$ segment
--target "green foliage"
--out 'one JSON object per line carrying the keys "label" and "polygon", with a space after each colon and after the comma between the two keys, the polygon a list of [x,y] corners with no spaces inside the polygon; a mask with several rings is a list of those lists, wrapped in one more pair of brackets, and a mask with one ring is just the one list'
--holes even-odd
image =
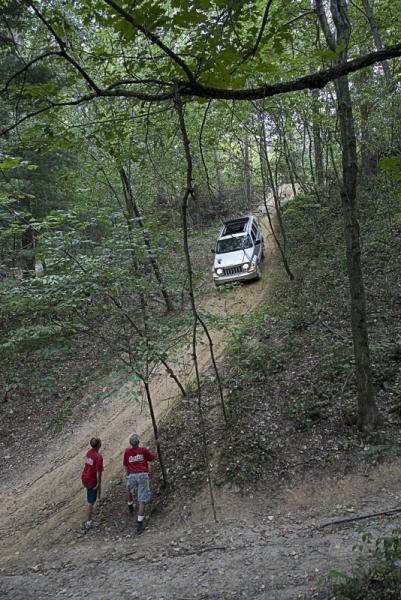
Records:
{"label": "green foliage", "polygon": [[337,600],[398,600],[400,596],[401,576],[401,529],[393,529],[392,535],[375,539],[371,533],[365,531],[361,535],[361,542],[357,547],[358,552],[353,573],[349,574],[339,571],[331,571],[326,580],[329,584]]}
{"label": "green foliage", "polygon": [[265,380],[268,375],[281,372],[285,367],[283,354],[279,344],[272,340],[267,330],[267,315],[262,311],[258,312],[254,312],[240,322],[234,330],[230,344],[230,353],[234,366],[230,374],[230,378],[234,377],[236,381],[249,382],[260,382]]}
{"label": "green foliage", "polygon": [[286,322],[288,327],[290,331],[296,331],[301,329],[305,327],[309,324],[309,319],[307,314],[306,307],[298,306],[292,307],[294,308],[288,307],[289,309],[286,315]]}
{"label": "green foliage", "polygon": [[28,170],[35,170],[39,167],[37,165],[33,164],[28,161],[16,156],[8,156],[0,154],[0,169],[3,171],[20,168],[25,168]]}
{"label": "green foliage", "polygon": [[232,386],[227,395],[228,405],[228,415],[231,422],[233,423],[237,422],[246,414],[249,409],[247,402],[244,401],[244,394],[247,394],[242,387]]}
{"label": "green foliage", "polygon": [[241,443],[241,455],[234,460],[228,461],[225,467],[225,477],[230,481],[235,481],[238,483],[251,479],[259,479],[265,471],[267,466],[274,458],[275,453],[271,446],[267,444],[263,439],[256,437],[255,439]]}
{"label": "green foliage", "polygon": [[[151,370],[176,342],[176,333],[188,324],[188,284],[185,270],[180,225],[182,191],[186,184],[185,157],[177,116],[171,98],[174,81],[195,77],[200,84],[236,89],[292,79],[309,71],[317,70],[340,54],[316,47],[316,17],[307,2],[272,3],[267,18],[265,1],[228,2],[221,0],[120,1],[129,18],[101,1],[41,3],[49,28],[23,3],[3,0],[0,27],[0,81],[3,92],[0,102],[0,129],[8,131],[0,138],[0,267],[2,303],[1,357],[16,362],[30,356],[47,360],[73,352],[75,339],[85,336],[100,341],[147,381]],[[341,153],[335,140],[336,112],[329,88],[328,93],[300,94],[245,105],[204,99],[184,105],[193,162],[193,185],[197,197],[189,202],[190,235],[196,290],[201,293],[207,270],[198,253],[204,227],[226,215],[252,211],[270,185],[262,176],[260,145],[264,137],[277,182],[300,181],[303,191],[283,206],[284,224],[291,231],[288,253],[297,281],[284,287],[283,300],[271,309],[273,316],[282,317],[283,337],[272,339],[264,312],[246,318],[232,337],[233,379],[238,383],[263,383],[269,375],[282,376],[286,371],[286,350],[294,354],[302,349],[301,336],[316,321],[333,286],[344,303],[344,257],[339,199],[317,190],[314,157],[316,126],[324,147],[326,183],[335,182]],[[358,115],[357,131],[368,131],[376,156],[391,156],[381,162],[382,170],[399,171],[399,157],[392,156],[399,129],[393,118],[400,113],[396,94],[387,94],[376,68],[367,86],[353,79],[358,108],[368,107],[368,122]],[[390,245],[373,218],[363,248],[368,257],[382,257],[386,246],[387,257],[397,268],[397,234],[401,221],[394,208],[399,191],[384,184],[370,214],[386,220],[394,241]],[[317,398],[334,398],[340,384],[353,383],[348,332],[339,331],[340,343],[322,341],[322,385]],[[376,382],[385,388],[395,374],[398,348],[395,336],[395,346],[373,349]],[[398,39],[399,18],[381,4],[377,7],[386,44]],[[366,18],[350,7],[355,50],[366,45]],[[127,171],[141,218],[131,216],[120,178],[122,167]],[[51,27],[80,68],[46,51],[57,49]],[[313,420],[317,408],[310,400],[296,408],[301,419]],[[108,99],[90,101],[91,80],[111,93]],[[395,299],[401,296],[400,288],[389,277],[382,293]],[[168,101],[146,105],[146,95],[164,94]],[[253,198],[244,199],[246,171],[250,174]],[[165,315],[166,291],[178,312]],[[319,290],[307,304],[308,286]],[[10,31],[25,42],[22,46],[10,39]],[[393,63],[394,82],[400,74],[398,62]],[[153,260],[157,262],[162,281],[155,274]],[[17,131],[7,129],[21,119]],[[36,61],[36,52],[43,53],[43,59]]]}
{"label": "green foliage", "polygon": [[315,397],[308,398],[299,400],[287,410],[288,416],[296,422],[297,426],[304,430],[309,430],[312,424],[325,419],[326,417],[327,402]]}
{"label": "green foliage", "polygon": [[384,389],[388,389],[398,371],[401,360],[401,338],[400,338],[377,341],[371,345],[372,357],[372,370],[374,379],[376,384]]}
{"label": "green foliage", "polygon": [[389,460],[395,460],[400,454],[400,449],[388,438],[384,432],[378,431],[370,435],[364,448],[364,452],[368,455]]}
{"label": "green foliage", "polygon": [[62,431],[66,423],[73,413],[73,408],[69,402],[68,404],[63,406],[58,413],[56,417],[53,418],[48,427],[54,431],[54,432],[58,432]]}
{"label": "green foliage", "polygon": [[389,176],[392,180],[397,181],[401,181],[401,156],[393,156],[381,160],[379,165],[385,172],[387,177]]}

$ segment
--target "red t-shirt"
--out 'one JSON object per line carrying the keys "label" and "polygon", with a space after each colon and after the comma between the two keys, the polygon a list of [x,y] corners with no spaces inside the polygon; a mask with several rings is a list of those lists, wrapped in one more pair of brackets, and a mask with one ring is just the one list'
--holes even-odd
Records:
{"label": "red t-shirt", "polygon": [[103,458],[101,454],[94,449],[90,449],[87,453],[85,459],[84,468],[81,477],[82,482],[85,487],[93,487],[97,485],[97,473],[103,472]]}
{"label": "red t-shirt", "polygon": [[154,454],[146,448],[140,447],[131,447],[126,449],[124,455],[123,464],[127,469],[128,473],[134,473],[147,472],[149,471],[148,462],[152,462],[156,458]]}

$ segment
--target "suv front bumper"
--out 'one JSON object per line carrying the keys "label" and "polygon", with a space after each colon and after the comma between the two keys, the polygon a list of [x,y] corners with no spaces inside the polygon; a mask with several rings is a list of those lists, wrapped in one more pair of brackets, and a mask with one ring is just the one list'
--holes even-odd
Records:
{"label": "suv front bumper", "polygon": [[245,281],[249,280],[258,279],[260,275],[257,268],[254,270],[241,272],[229,275],[221,274],[223,275],[218,275],[215,273],[213,273],[213,280],[215,285],[221,285],[237,281]]}

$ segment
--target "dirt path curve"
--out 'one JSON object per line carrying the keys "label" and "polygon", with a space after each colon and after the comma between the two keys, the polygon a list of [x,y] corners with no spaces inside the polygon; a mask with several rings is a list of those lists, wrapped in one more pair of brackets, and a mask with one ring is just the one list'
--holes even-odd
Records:
{"label": "dirt path curve", "polygon": [[[35,553],[40,553],[72,538],[77,522],[82,512],[82,490],[79,477],[89,438],[96,434],[102,438],[106,466],[103,490],[103,495],[107,494],[110,483],[116,475],[121,473],[121,458],[130,430],[136,430],[145,436],[150,435],[150,422],[146,405],[131,401],[135,387],[128,384],[93,410],[88,419],[70,433],[61,435],[58,443],[35,456],[28,456],[26,473],[16,472],[0,483],[0,560],[7,562],[21,561]],[[263,264],[263,275],[261,280],[249,286],[240,286],[227,293],[215,291],[200,304],[200,308],[222,315],[243,314],[260,303],[265,296],[269,281],[274,245],[266,217],[261,215],[260,220],[264,233],[267,257]],[[173,380],[161,371],[150,384],[157,418],[161,419],[178,397],[178,390]],[[183,355],[177,359],[175,370],[186,385],[195,378],[189,356]],[[200,340],[198,358],[201,372],[210,367],[209,351],[206,344]],[[213,332],[214,348],[217,358],[223,354],[226,334],[221,330]],[[283,197],[290,196],[290,186],[283,186],[281,193]]]}

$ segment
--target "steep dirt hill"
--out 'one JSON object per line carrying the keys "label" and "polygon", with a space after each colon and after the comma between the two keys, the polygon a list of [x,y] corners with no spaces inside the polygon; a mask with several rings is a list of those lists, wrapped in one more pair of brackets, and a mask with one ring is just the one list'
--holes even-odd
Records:
{"label": "steep dirt hill", "polygon": [[[190,600],[252,598],[294,598],[327,597],[315,591],[320,575],[332,567],[348,566],[357,535],[355,525],[320,530],[318,526],[339,517],[392,508],[398,503],[399,464],[383,468],[370,478],[348,476],[342,482],[328,481],[317,485],[310,481],[297,488],[282,490],[274,496],[265,490],[243,497],[239,491],[222,489],[216,498],[219,523],[213,524],[209,510],[206,491],[192,508],[191,517],[185,521],[180,518],[180,505],[175,506],[165,521],[159,518],[159,526],[149,530],[140,538],[135,537],[130,522],[119,538],[109,538],[106,523],[102,523],[94,535],[81,533],[80,526],[83,518],[84,498],[79,477],[89,437],[99,435],[102,439],[106,466],[103,496],[121,475],[121,457],[128,435],[134,429],[151,438],[150,425],[146,407],[131,401],[133,386],[126,385],[101,404],[93,408],[89,418],[68,435],[60,435],[51,447],[45,448],[35,455],[27,448],[26,468],[13,470],[0,484],[0,563],[3,577],[0,592],[9,599],[84,598],[90,593],[101,599],[127,598]],[[203,308],[220,315],[243,314],[259,304],[267,294],[275,250],[266,217],[261,217],[267,252],[261,281],[231,290],[229,294],[214,293],[203,302]],[[174,382],[161,371],[151,384],[157,418],[162,419],[179,396]],[[190,360],[182,354],[176,361],[176,369],[182,381],[188,384],[195,378]],[[217,358],[224,354],[226,334],[221,330],[212,334]],[[211,366],[207,344],[199,343],[199,362],[202,372]],[[281,190],[283,195],[291,193],[287,186]],[[382,526],[390,529],[390,518]]]}
{"label": "steep dirt hill", "polygon": [[[108,484],[121,470],[121,456],[131,430],[136,430],[146,437],[151,435],[150,421],[147,408],[130,400],[135,386],[127,384],[99,406],[94,407],[88,419],[67,436],[61,434],[52,447],[45,448],[36,456],[31,456],[7,476],[7,481],[2,480],[0,490],[0,513],[2,525],[0,552],[4,555],[13,555],[19,549],[22,555],[25,548],[37,547],[41,549],[51,547],[61,539],[65,541],[66,532],[75,528],[82,506],[82,492],[79,476],[88,441],[94,435],[100,436],[103,442],[103,452],[107,466],[105,473],[103,493],[107,494]],[[224,315],[243,314],[259,304],[265,295],[269,284],[269,271],[272,267],[272,257],[275,251],[267,220],[260,209],[261,223],[264,234],[267,258],[262,265],[263,275],[261,280],[249,286],[243,286],[232,289],[229,295],[216,293],[202,302],[201,307],[216,314]],[[160,420],[179,396],[179,390],[174,382],[162,369],[152,380],[151,389],[156,415]],[[188,384],[195,378],[190,356],[184,352],[176,359],[175,370],[182,382]],[[201,371],[210,367],[210,355],[204,340],[199,339],[198,358]],[[213,333],[214,350],[217,358],[224,352],[225,331],[221,330]],[[282,187],[283,198],[290,193],[289,187]]]}

